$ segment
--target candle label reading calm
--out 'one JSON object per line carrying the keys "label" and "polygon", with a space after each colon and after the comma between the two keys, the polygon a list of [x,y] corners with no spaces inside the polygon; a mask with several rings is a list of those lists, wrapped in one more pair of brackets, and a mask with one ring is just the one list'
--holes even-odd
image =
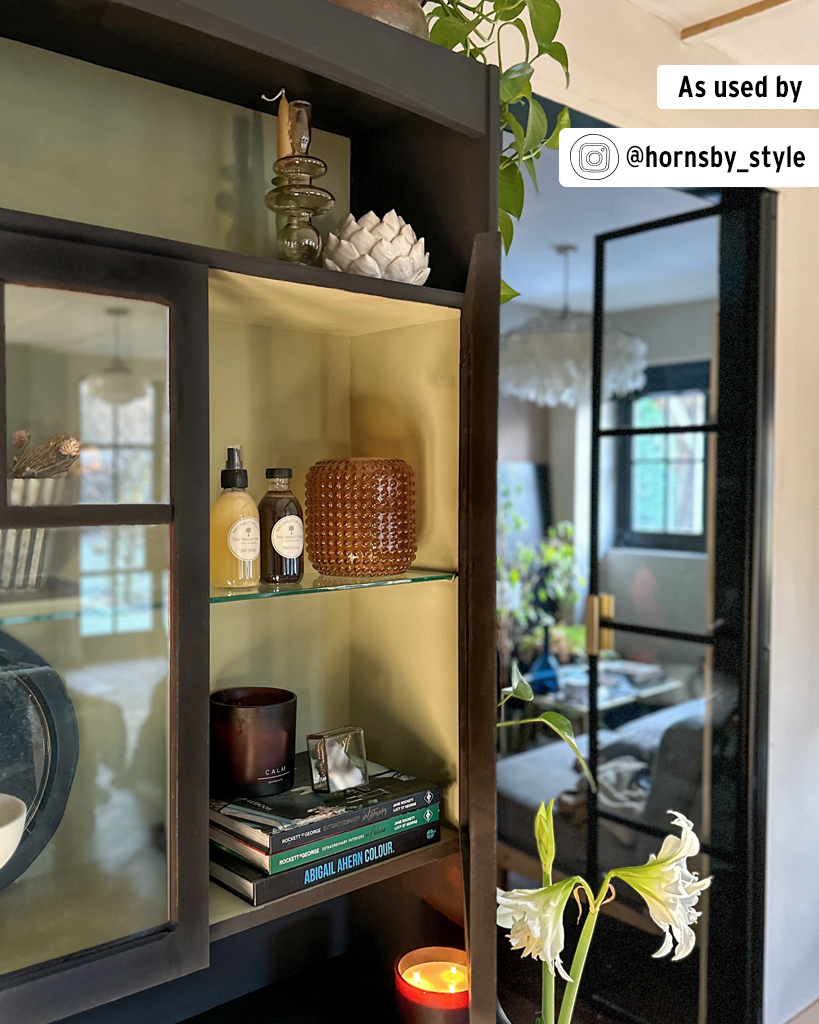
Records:
{"label": "candle label reading calm", "polygon": [[260,531],[258,519],[250,517],[243,517],[235,522],[228,533],[228,545],[232,554],[241,561],[254,561],[260,554]]}
{"label": "candle label reading calm", "polygon": [[293,559],[300,557],[303,551],[304,543],[304,532],[303,523],[300,517],[295,515],[287,515],[275,523],[271,531],[271,543],[276,552],[284,558]]}

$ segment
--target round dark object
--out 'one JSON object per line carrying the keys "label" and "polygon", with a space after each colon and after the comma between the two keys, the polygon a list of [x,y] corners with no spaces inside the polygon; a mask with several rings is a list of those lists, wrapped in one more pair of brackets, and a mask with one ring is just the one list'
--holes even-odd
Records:
{"label": "round dark object", "polygon": [[4,632],[0,632],[0,792],[18,796],[27,806],[26,824],[22,839],[14,854],[0,871],[0,891],[23,874],[50,842],[63,816],[73,781],[79,754],[78,728],[73,706],[65,686],[58,673],[33,651]]}
{"label": "round dark object", "polygon": [[229,799],[241,796],[265,797],[292,789],[294,777],[296,711],[297,699],[294,693],[286,689],[263,687],[235,687],[211,692],[211,790],[213,794]]}

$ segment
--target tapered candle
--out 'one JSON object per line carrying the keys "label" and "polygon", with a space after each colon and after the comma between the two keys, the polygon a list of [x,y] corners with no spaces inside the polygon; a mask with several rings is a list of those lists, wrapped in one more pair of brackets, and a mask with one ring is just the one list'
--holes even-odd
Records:
{"label": "tapered candle", "polygon": [[289,105],[284,90],[282,94],[278,109],[278,135],[277,158],[281,158],[290,155],[292,151],[290,139],[289,122]]}

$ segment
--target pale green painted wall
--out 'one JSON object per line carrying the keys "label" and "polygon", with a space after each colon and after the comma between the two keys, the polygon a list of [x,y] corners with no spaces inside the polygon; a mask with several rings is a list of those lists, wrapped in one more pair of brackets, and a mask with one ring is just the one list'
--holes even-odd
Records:
{"label": "pale green painted wall", "polygon": [[[0,41],[0,206],[19,210],[259,255],[272,255],[275,242],[274,216],[263,206],[275,159],[277,118],[96,66],[6,39]],[[322,182],[338,199],[335,209],[315,222],[324,233],[339,224],[349,212],[349,139],[316,131],[311,152],[328,162],[329,172]],[[259,82],[259,90],[277,91],[276,82]]]}

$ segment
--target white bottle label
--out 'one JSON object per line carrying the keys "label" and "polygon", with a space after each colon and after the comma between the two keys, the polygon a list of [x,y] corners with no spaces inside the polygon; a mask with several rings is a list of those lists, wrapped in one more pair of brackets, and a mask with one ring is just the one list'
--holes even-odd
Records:
{"label": "white bottle label", "polygon": [[242,561],[252,561],[259,557],[260,551],[260,530],[258,521],[252,517],[243,517],[235,522],[228,533],[228,545],[231,552],[236,558]]}
{"label": "white bottle label", "polygon": [[295,515],[290,515],[282,518],[274,525],[271,531],[271,542],[274,549],[281,557],[288,559],[295,559],[302,555],[304,543],[304,532],[302,519]]}

